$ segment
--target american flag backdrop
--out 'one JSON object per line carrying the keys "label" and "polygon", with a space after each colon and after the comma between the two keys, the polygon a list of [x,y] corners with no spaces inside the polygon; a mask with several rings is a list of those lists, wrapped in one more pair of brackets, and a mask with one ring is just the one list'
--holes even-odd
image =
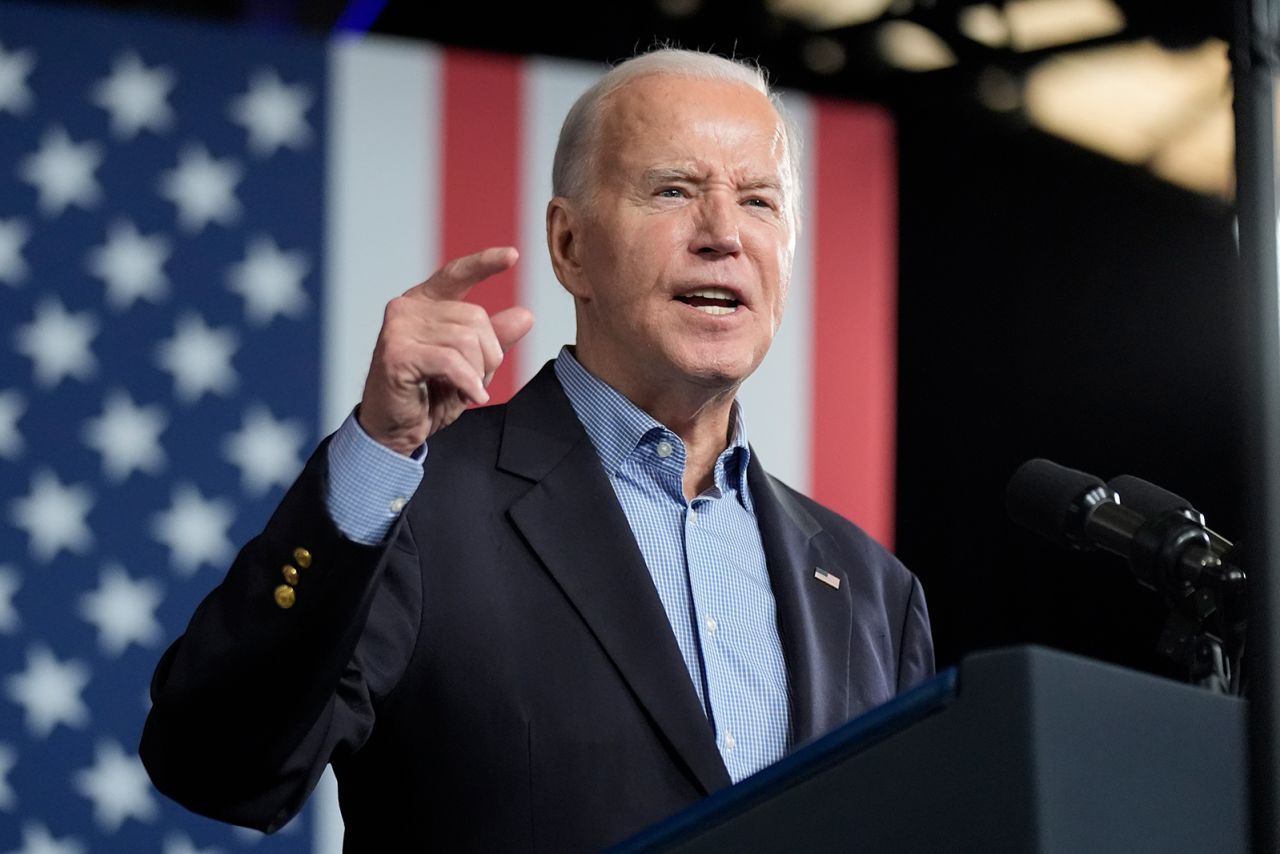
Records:
{"label": "american flag backdrop", "polygon": [[[242,542],[257,532],[316,442],[356,403],[384,303],[451,257],[491,245],[516,244],[523,256],[515,271],[475,289],[475,298],[494,308],[521,301],[539,320],[495,380],[496,399],[509,395],[572,337],[572,305],[557,285],[545,256],[543,222],[555,136],[567,107],[602,69],[558,60],[491,56],[373,37],[291,38],[146,18],[0,2],[0,852],[164,851],[335,850],[341,838],[330,791],[322,792],[292,825],[271,838],[197,818],[153,791],[136,756],[151,670]],[[876,108],[787,95],[788,112],[805,138],[805,216],[786,320],[768,360],[742,393],[752,443],[773,473],[844,512],[886,543],[892,537],[896,226],[892,124]]]}

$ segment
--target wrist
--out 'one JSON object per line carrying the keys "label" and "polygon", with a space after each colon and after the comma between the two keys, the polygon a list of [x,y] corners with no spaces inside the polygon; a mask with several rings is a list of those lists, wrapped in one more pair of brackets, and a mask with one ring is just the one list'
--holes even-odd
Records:
{"label": "wrist", "polygon": [[414,457],[422,447],[426,440],[425,431],[420,428],[414,429],[406,429],[384,428],[376,419],[368,417],[364,405],[360,404],[356,408],[354,413],[356,424],[367,437],[398,454],[408,457]]}

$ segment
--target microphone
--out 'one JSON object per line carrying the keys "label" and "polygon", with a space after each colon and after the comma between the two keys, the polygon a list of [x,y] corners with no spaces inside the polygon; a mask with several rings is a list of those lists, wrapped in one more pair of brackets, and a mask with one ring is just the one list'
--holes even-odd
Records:
{"label": "microphone", "polygon": [[1119,496],[1124,505],[1146,516],[1158,515],[1170,512],[1180,513],[1194,523],[1204,528],[1210,539],[1210,548],[1215,556],[1222,557],[1234,547],[1234,543],[1207,527],[1205,517],[1185,498],[1154,484],[1131,475],[1119,475],[1108,481],[1107,486]]}
{"label": "microphone", "polygon": [[1185,595],[1204,571],[1221,563],[1211,548],[1210,538],[1204,527],[1169,505],[1166,496],[1172,496],[1182,506],[1186,501],[1163,491],[1145,509],[1157,511],[1146,513],[1122,504],[1118,492],[1097,477],[1042,459],[1032,459],[1021,465],[1009,481],[1006,492],[1007,513],[1014,522],[1047,539],[1083,552],[1096,548],[1127,558],[1140,584],[1175,595]]}

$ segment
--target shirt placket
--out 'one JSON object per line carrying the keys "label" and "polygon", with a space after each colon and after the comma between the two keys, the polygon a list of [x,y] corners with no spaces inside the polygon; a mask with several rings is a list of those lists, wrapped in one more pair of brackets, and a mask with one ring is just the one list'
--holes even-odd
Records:
{"label": "shirt placket", "polygon": [[715,475],[716,488],[690,501],[685,516],[685,552],[695,612],[699,646],[702,656],[718,749],[733,780],[743,777],[744,748],[741,742],[743,735],[737,704],[734,700],[735,689],[728,648],[733,628],[730,624],[732,616],[720,591],[730,580],[723,577],[725,568],[721,564],[721,550],[716,543],[716,514],[722,510],[724,477],[723,457],[717,463]]}

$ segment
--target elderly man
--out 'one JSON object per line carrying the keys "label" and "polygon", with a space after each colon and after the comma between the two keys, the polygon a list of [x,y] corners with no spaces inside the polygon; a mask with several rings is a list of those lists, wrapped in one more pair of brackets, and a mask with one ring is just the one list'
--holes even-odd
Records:
{"label": "elderly man", "polygon": [[485,382],[534,321],[520,306],[491,315],[463,300],[470,287],[517,262],[513,248],[491,249],[454,261],[388,306],[359,408],[316,453],[261,535],[250,542],[158,666],[142,755],[159,788],[200,813],[265,829],[277,828],[299,809],[328,762],[336,769],[349,850],[590,850],[607,845],[776,760],[789,750],[928,677],[933,667],[927,612],[917,579],[854,525],[769,477],[749,448],[735,393],[764,357],[782,317],[797,229],[795,145],[759,71],[720,57],[664,49],[619,65],[581,98],[566,119],[556,157],[546,228],[553,267],[577,306],[577,340],[506,405],[463,411],[488,399]]}

